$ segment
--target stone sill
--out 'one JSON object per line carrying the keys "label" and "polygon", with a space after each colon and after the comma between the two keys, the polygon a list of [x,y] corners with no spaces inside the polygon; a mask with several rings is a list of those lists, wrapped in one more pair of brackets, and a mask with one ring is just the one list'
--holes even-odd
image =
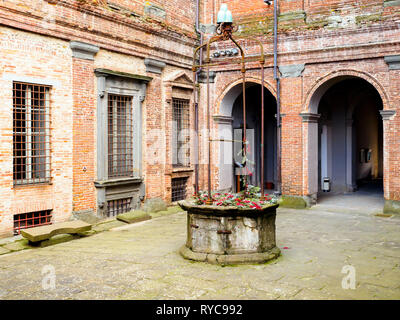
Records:
{"label": "stone sill", "polygon": [[52,186],[53,184],[52,178],[48,181],[39,182],[21,183],[13,184],[13,185],[12,189],[16,189],[31,188],[40,188],[48,186]]}
{"label": "stone sill", "polygon": [[115,76],[119,77],[128,78],[132,79],[146,82],[150,82],[153,78],[151,77],[135,74],[128,73],[115,71],[107,69],[99,68],[97,69],[95,69],[95,74],[98,76],[103,76],[101,75],[108,76]]}
{"label": "stone sill", "polygon": [[188,172],[193,172],[194,170],[193,168],[189,167],[176,167],[172,169],[172,173]]}
{"label": "stone sill", "polygon": [[126,178],[114,179],[98,181],[94,181],[95,188],[96,187],[101,188],[106,187],[123,185],[130,184],[139,184],[143,182],[143,178],[135,177],[137,178]]}

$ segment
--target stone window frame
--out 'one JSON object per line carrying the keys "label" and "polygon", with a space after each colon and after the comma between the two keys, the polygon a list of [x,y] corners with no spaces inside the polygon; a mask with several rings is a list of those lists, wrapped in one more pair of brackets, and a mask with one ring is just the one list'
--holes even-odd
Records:
{"label": "stone window frame", "polygon": [[169,154],[166,154],[167,158],[167,162],[171,168],[172,177],[175,177],[174,173],[180,173],[187,172],[187,177],[189,177],[194,169],[195,160],[194,159],[194,145],[195,141],[190,136],[190,149],[189,166],[173,166],[172,161],[173,156],[172,155],[172,128],[169,128],[173,120],[173,98],[189,100],[189,128],[193,133],[195,124],[194,113],[194,104],[193,93],[195,89],[195,85],[189,77],[183,70],[179,72],[175,73],[164,81],[165,97],[168,112],[166,116],[166,131],[171,133],[167,138],[169,147]]}
{"label": "stone window frame", "polygon": [[[153,78],[138,75],[112,71],[107,69],[96,69],[98,98],[97,111],[97,181],[109,181],[133,179],[142,179],[142,127],[143,123],[142,110],[142,106],[146,93],[146,84]],[[133,136],[132,141],[134,146],[132,155],[133,159],[134,173],[132,178],[108,178],[108,121],[107,117],[108,99],[108,95],[120,95],[132,97]]]}
{"label": "stone window frame", "polygon": [[[145,76],[115,71],[99,68],[94,70],[97,78],[97,165],[96,180],[93,182],[97,190],[97,211],[99,216],[105,216],[107,212],[107,201],[120,200],[124,198],[140,198],[144,188],[142,170],[142,138],[143,116],[143,103],[146,94],[147,84],[153,78]],[[132,151],[133,167],[134,169],[132,177],[118,177],[112,178],[108,176],[108,95],[120,95],[132,97],[132,114],[133,124]],[[130,203],[134,208],[136,200]]]}

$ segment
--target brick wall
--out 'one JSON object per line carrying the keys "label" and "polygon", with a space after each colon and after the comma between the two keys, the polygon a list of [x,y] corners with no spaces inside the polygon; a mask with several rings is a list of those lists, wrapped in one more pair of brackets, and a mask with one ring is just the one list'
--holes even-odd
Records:
{"label": "brick wall", "polygon": [[[385,199],[398,200],[399,180],[397,174],[399,166],[397,151],[399,147],[398,130],[398,70],[390,70],[384,60],[385,56],[398,54],[400,47],[399,39],[400,33],[397,21],[400,12],[398,3],[391,1],[361,1],[356,4],[352,1],[324,1],[280,0],[279,12],[278,65],[283,66],[304,64],[304,71],[298,76],[281,78],[282,148],[282,190],[284,194],[297,195],[308,195],[309,183],[308,149],[310,145],[308,134],[308,124],[303,122],[300,113],[313,112],[310,108],[310,99],[318,88],[333,78],[347,75],[364,79],[373,85],[381,96],[385,110],[397,110],[395,117],[385,123]],[[275,87],[275,81],[272,76],[273,58],[273,4],[269,7],[261,1],[245,1],[228,0],[223,2],[227,4],[233,15],[235,23],[240,27],[236,36],[257,37],[263,42],[266,56],[266,86],[272,92]],[[215,91],[212,97],[212,103],[217,114],[222,100],[231,85],[241,80],[240,66],[231,65],[213,69],[220,71],[216,76]],[[218,10],[222,1],[210,1],[203,8],[202,22],[210,23]],[[259,54],[257,42],[246,41],[239,42],[245,46],[246,55]],[[260,74],[255,63],[247,63],[247,77],[254,77],[256,82],[260,82]],[[233,44],[218,44],[218,49],[232,47]],[[205,86],[202,86],[202,96],[205,96]],[[214,187],[219,186],[216,180]],[[212,46],[211,51],[217,48]]]}
{"label": "brick wall", "polygon": [[[72,94],[71,63],[69,46],[66,42],[4,27],[0,27],[0,125],[0,165],[1,169],[0,192],[2,199],[0,206],[0,236],[12,235],[13,219],[13,214],[52,209],[54,221],[62,221],[68,219],[72,210]],[[13,81],[20,81],[32,83],[51,85],[50,93],[51,139],[51,184],[18,186],[13,186],[13,104],[12,95]]]}
{"label": "brick wall", "polygon": [[97,115],[96,110],[94,84],[95,83],[94,74],[93,61],[76,58],[72,58],[73,98],[73,200],[73,212],[96,212],[96,197],[94,183],[96,176],[96,168],[95,164],[96,154],[96,130],[95,132]]}

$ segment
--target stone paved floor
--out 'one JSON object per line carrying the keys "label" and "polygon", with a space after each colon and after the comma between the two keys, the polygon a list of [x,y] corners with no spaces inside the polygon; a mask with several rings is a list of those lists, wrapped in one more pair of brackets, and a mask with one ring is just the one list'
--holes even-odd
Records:
{"label": "stone paved floor", "polygon": [[[28,250],[0,256],[0,299],[400,299],[400,216],[386,218],[364,213],[336,213],[325,211],[279,209],[277,220],[277,244],[282,250],[282,256],[274,262],[262,265],[233,266],[225,267],[187,261],[179,256],[178,249],[184,243],[186,215],[182,213],[159,218],[129,226],[123,230],[115,230],[45,248]],[[356,288],[344,290],[341,284],[346,275],[341,272],[344,265],[354,266],[356,271]],[[52,289],[42,289],[43,269],[47,265],[53,266],[56,274],[56,288]]]}

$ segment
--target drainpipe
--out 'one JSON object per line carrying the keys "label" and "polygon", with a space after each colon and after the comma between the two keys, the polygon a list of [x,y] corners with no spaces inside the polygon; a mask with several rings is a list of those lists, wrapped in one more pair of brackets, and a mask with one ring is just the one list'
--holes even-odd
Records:
{"label": "drainpipe", "polygon": [[[197,88],[199,75],[203,68],[199,68],[195,74],[195,126],[196,146],[197,158],[195,162],[195,194],[198,194],[199,190],[199,161],[200,157],[199,148],[200,150],[199,141],[199,125],[198,120],[199,118],[198,113],[199,97],[198,86]],[[200,0],[196,0],[196,9],[195,28],[197,33],[200,34],[200,44],[204,43],[203,42],[203,34],[199,28],[199,14]],[[200,57],[200,66],[202,64],[203,51],[201,47],[199,55]]]}
{"label": "drainpipe", "polygon": [[281,195],[282,192],[281,187],[281,123],[280,100],[280,79],[278,74],[277,65],[277,50],[278,52],[277,44],[278,46],[277,39],[278,19],[277,15],[278,11],[278,0],[274,0],[274,79],[276,80],[277,90],[277,187],[275,193],[277,195]]}

